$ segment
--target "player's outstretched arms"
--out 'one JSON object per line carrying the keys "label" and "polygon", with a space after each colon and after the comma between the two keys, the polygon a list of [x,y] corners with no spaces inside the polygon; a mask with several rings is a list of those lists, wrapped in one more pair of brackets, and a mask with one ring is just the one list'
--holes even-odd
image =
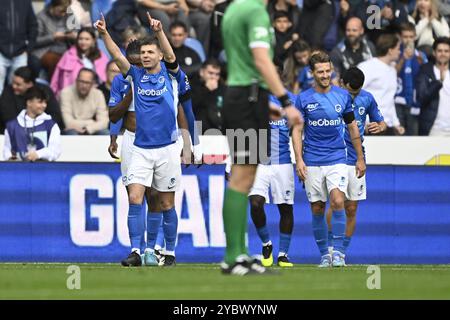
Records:
{"label": "player's outstretched arms", "polygon": [[302,118],[299,111],[294,107],[292,102],[287,95],[286,89],[284,87],[279,77],[275,67],[269,54],[269,49],[265,47],[256,47],[251,49],[255,64],[256,67],[269,87],[270,91],[276,96],[281,103],[290,126],[293,126],[302,122]]}
{"label": "player's outstretched arms", "polygon": [[357,160],[355,168],[357,177],[360,178],[364,176],[366,170],[366,166],[363,154],[362,147],[361,137],[360,136],[358,127],[355,120],[354,119],[351,123],[347,124],[352,143],[357,155]]}
{"label": "player's outstretched arms", "polygon": [[159,41],[160,45],[162,51],[164,56],[164,60],[169,63],[168,69],[174,72],[177,72],[179,68],[177,64],[173,69],[170,65],[176,62],[176,57],[168,39],[163,30],[161,21],[152,18],[149,12],[147,10],[147,16],[149,24]]}
{"label": "player's outstretched arms", "polygon": [[94,24],[94,26],[98,31],[100,35],[103,39],[106,47],[108,51],[114,60],[116,60],[116,63],[120,70],[124,75],[128,72],[130,68],[130,64],[123,54],[121,52],[119,48],[112,39],[107,30],[106,23],[104,16],[101,13],[101,19],[96,21]]}
{"label": "player's outstretched arms", "polygon": [[128,92],[122,100],[116,106],[109,108],[109,118],[111,122],[116,123],[125,116],[126,113],[132,101],[133,97],[133,92],[134,91],[130,90]]}

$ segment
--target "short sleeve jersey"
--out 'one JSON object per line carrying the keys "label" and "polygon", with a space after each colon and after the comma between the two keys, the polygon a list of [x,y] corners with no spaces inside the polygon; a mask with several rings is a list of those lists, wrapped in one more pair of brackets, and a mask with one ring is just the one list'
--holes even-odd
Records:
{"label": "short sleeve jersey", "polygon": [[351,95],[345,90],[336,86],[331,86],[330,90],[326,93],[320,93],[311,88],[299,94],[295,104],[303,116],[305,123],[303,149],[303,158],[307,166],[327,166],[337,164],[345,164],[347,159],[346,150],[346,145],[344,140],[345,124],[343,117],[346,113],[353,112]]}
{"label": "short sleeve jersey", "polygon": [[[361,90],[359,94],[353,99],[353,106],[355,117],[358,127],[362,142],[364,139],[364,132],[366,120],[368,115],[371,122],[379,122],[384,121],[384,119],[373,96],[367,91]],[[353,146],[348,129],[346,126],[345,135],[345,140],[347,147],[347,165],[355,165],[357,159],[356,152]],[[364,153],[364,147],[363,150]]]}
{"label": "short sleeve jersey", "polygon": [[161,63],[161,70],[155,74],[146,73],[146,69],[131,66],[126,76],[130,76],[132,81],[136,116],[136,136],[134,144],[139,147],[148,149],[163,147],[175,142],[178,136],[176,119],[178,102],[178,92],[181,73],[180,71],[174,74],[168,71],[163,63]]}
{"label": "short sleeve jersey", "polygon": [[274,32],[271,26],[270,19],[262,0],[234,0],[228,7],[225,12],[222,22],[222,36],[228,64],[228,86],[247,86],[251,84],[253,80],[258,80],[263,88],[267,88],[267,86],[262,78],[255,65],[251,49],[261,47],[269,49],[271,59],[273,56]]}

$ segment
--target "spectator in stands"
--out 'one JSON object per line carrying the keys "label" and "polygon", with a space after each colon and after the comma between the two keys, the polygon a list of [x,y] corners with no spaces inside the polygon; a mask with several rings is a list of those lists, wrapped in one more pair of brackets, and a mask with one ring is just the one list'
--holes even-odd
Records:
{"label": "spectator in stands", "polygon": [[450,0],[440,0],[439,2],[439,6],[438,11],[439,9],[439,14],[443,16],[446,20],[449,25],[450,21]]}
{"label": "spectator in stands", "polygon": [[72,23],[77,25],[73,28],[80,29],[78,28],[88,27],[92,26],[92,21],[90,13],[91,0],[81,0],[83,1],[75,0],[71,0],[70,10],[72,11],[76,20]]}
{"label": "spectator in stands", "polygon": [[288,90],[296,94],[298,93],[300,88],[298,78],[302,71],[308,64],[311,53],[311,49],[309,45],[306,41],[300,40],[296,40],[293,44],[291,48],[290,53],[284,63],[282,74],[282,79],[284,79],[285,85]]}
{"label": "spectator in stands", "polygon": [[222,130],[222,109],[224,90],[224,86],[221,81],[221,64],[216,60],[212,58],[205,61],[200,69],[199,76],[192,79],[192,101],[194,114],[197,121],[201,121],[202,125],[202,134],[207,130],[212,128]]}
{"label": "spectator in stands", "polygon": [[106,81],[99,86],[98,85],[98,89],[102,92],[105,99],[106,104],[108,104],[110,97],[110,93],[112,82],[115,76],[119,74],[120,74],[120,70],[114,60],[110,60],[112,61],[109,61],[106,68],[107,68],[107,77]]}
{"label": "spectator in stands", "polygon": [[170,25],[170,40],[175,54],[178,62],[183,71],[190,77],[191,77],[199,71],[202,65],[200,56],[196,51],[183,44],[188,36],[188,31],[187,27],[184,23],[180,21],[176,21]]}
{"label": "spectator in stands", "polygon": [[276,11],[274,14],[274,19],[272,23],[275,33],[276,42],[274,53],[274,61],[275,65],[281,69],[283,68],[283,64],[287,57],[289,50],[294,42],[299,39],[299,34],[294,32],[293,25],[289,18],[289,14],[285,11]]}
{"label": "spectator in stands", "polygon": [[210,32],[210,22],[212,13],[216,4],[216,0],[186,0],[189,7],[189,20],[191,25],[195,31],[196,39],[200,41],[205,51],[207,56],[209,52]]}
{"label": "spectator in stands", "polygon": [[38,28],[38,33],[35,46],[30,59],[34,60],[33,63],[35,74],[39,76],[39,71],[42,66],[45,70],[47,79],[51,79],[52,76],[57,64],[69,46],[74,44],[78,34],[74,31],[68,28],[68,20],[67,11],[70,5],[70,0],[52,0],[49,5],[42,10],[37,16]]}
{"label": "spectator in stands", "polygon": [[92,69],[82,68],[79,72],[75,84],[63,89],[61,93],[61,110],[66,129],[63,133],[68,135],[105,134],[109,134],[107,129],[109,121],[108,111],[104,97],[101,91],[94,87],[96,82],[96,74]]}
{"label": "spectator in stands", "polygon": [[[436,0],[417,0],[415,9],[412,16],[416,24],[417,42],[417,47],[420,48],[430,55],[431,51],[431,48],[435,39],[438,37],[450,37],[449,26],[444,18],[439,14]],[[422,47],[429,47],[425,48]]]}
{"label": "spectator in stands", "polygon": [[415,91],[416,86],[415,79],[419,71],[422,64],[427,63],[427,59],[426,54],[414,48],[414,43],[416,36],[415,25],[409,22],[400,26],[400,37],[401,39],[400,58],[396,65],[396,67],[398,78],[398,84],[397,93],[395,99],[397,116],[398,116],[400,123],[405,129],[405,135],[418,135],[418,116],[420,112],[420,109],[417,103]]}
{"label": "spectator in stands", "polygon": [[299,12],[296,0],[269,0],[267,7],[271,21],[274,21],[276,11],[282,11],[287,12],[289,16],[288,19],[292,22],[293,30],[297,30],[299,19],[300,12]]}
{"label": "spectator in stands", "polygon": [[450,137],[450,74],[449,70],[450,52],[450,38],[447,37],[437,38],[433,45],[433,54],[436,62],[430,62],[422,66],[417,77],[417,100],[421,106],[421,110],[419,118],[419,135],[444,136]]}
{"label": "spectator in stands", "polygon": [[[393,33],[397,32],[401,24],[408,22],[408,13],[404,6],[397,0],[363,0],[354,11],[354,15],[358,16],[363,22],[366,27],[366,32],[369,39],[374,43],[376,43],[378,37],[384,33]],[[369,7],[374,5],[377,6],[381,9],[379,18],[375,15],[376,11],[370,9]]]}
{"label": "spectator in stands", "polygon": [[47,85],[36,83],[32,70],[28,67],[20,67],[15,71],[11,85],[6,86],[0,98],[0,133],[3,133],[3,131],[7,122],[16,118],[22,110],[26,108],[25,93],[30,88],[36,87],[45,92],[47,96],[47,104],[46,111],[59,126],[60,128],[64,128],[61,114],[60,107],[51,89]]}
{"label": "spectator in stands", "polygon": [[377,57],[370,59],[359,64],[358,66],[363,72],[365,76],[365,80],[363,88],[371,93],[377,101],[388,128],[386,134],[389,135],[403,135],[405,130],[400,123],[396,113],[394,98],[396,93],[397,85],[397,73],[392,64],[398,61],[400,53],[400,40],[396,34],[387,33],[379,36],[376,45],[376,51]]}
{"label": "spectator in stands", "polygon": [[58,63],[51,80],[51,87],[57,97],[63,89],[75,82],[79,71],[83,68],[87,68],[92,70],[96,73],[100,80],[100,82],[104,82],[106,79],[106,66],[108,62],[108,59],[106,55],[98,49],[96,42],[96,36],[93,28],[82,28],[78,33],[76,42],[77,43],[66,52]]}
{"label": "spectator in stands", "polygon": [[2,93],[6,79],[11,83],[14,71],[21,66],[26,66],[28,62],[28,54],[30,54],[36,41],[37,29],[37,24],[36,17],[33,10],[31,0],[0,0],[0,90],[0,94]]}
{"label": "spectator in stands", "polygon": [[61,155],[60,129],[51,116],[45,113],[48,97],[45,91],[35,86],[27,90],[25,94],[26,109],[21,111],[19,115],[14,119],[9,121],[6,128],[3,155],[4,160],[21,160],[33,162],[39,160],[55,161]]}
{"label": "spectator in stands", "polygon": [[339,78],[347,70],[351,67],[355,66],[362,62],[372,58],[375,54],[375,48],[372,42],[369,41],[364,35],[364,27],[360,18],[356,17],[352,17],[347,20],[345,32],[345,38],[339,42],[339,43],[333,50],[330,55],[335,71]]}
{"label": "spectator in stands", "polygon": [[299,19],[299,33],[302,39],[306,40],[313,49],[323,49],[330,52],[338,42],[339,5],[340,7],[338,0],[304,0],[303,5],[303,9]]}
{"label": "spectator in stands", "polygon": [[177,21],[183,22],[187,27],[186,28],[189,33],[190,25],[188,16],[189,14],[189,8],[185,0],[134,0],[139,4],[138,11],[139,19],[143,25],[148,26],[148,19],[145,13],[148,11],[154,19],[161,21],[165,34],[170,34],[169,26],[174,22]]}

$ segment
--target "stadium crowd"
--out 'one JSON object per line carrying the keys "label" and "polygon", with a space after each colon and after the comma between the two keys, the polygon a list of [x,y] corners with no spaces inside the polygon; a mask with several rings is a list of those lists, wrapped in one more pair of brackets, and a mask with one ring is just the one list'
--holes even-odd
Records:
{"label": "stadium crowd", "polygon": [[[0,0],[0,133],[6,132],[9,122],[17,120],[27,108],[28,98],[41,95],[40,91],[26,96],[27,91],[37,87],[45,94],[47,105],[45,115],[56,123],[63,135],[76,134],[88,135],[108,134],[108,102],[112,79],[120,72],[110,57],[92,24],[103,13],[110,28],[111,36],[123,52],[131,39],[139,39],[152,32],[146,21],[146,11],[162,22],[181,67],[191,79],[193,95],[193,109],[197,121],[202,121],[202,131],[212,128],[221,129],[221,111],[226,81],[227,65],[220,33],[221,17],[231,1],[221,0],[97,0],[88,1],[68,0],[46,0],[43,9],[36,13],[34,8],[42,6],[42,1],[20,0]],[[450,136],[450,76],[449,71],[450,49],[450,0],[269,0],[267,7],[275,33],[274,61],[287,89],[296,94],[311,87],[313,79],[308,63],[312,51],[319,49],[329,52],[334,65],[333,82],[338,85],[342,73],[353,66],[358,66],[364,72],[366,80],[364,88],[373,94],[379,105],[388,126],[387,135],[425,135]]]}

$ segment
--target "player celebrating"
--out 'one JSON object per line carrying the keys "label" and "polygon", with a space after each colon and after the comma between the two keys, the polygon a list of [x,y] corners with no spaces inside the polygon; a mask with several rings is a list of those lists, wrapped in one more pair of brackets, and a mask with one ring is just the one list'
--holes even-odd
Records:
{"label": "player celebrating", "polygon": [[[364,83],[364,73],[356,67],[352,67],[344,73],[341,82],[342,87],[348,90],[353,98],[353,106],[356,122],[358,126],[362,143],[363,141],[364,130],[367,116],[369,116],[370,122],[367,126],[368,132],[372,134],[378,134],[383,132],[387,128],[382,115],[374,98],[369,92],[361,89]],[[352,145],[348,127],[345,132],[345,139],[347,151],[348,184],[345,203],[346,225],[345,235],[342,248],[340,249],[342,254],[344,264],[345,266],[345,255],[355,229],[358,201],[366,199],[366,181],[365,176],[358,178],[356,174],[355,166],[357,161],[357,154]],[[328,243],[330,254],[332,254],[333,248],[333,242],[331,220],[332,211],[330,207],[327,212],[328,234]]]}
{"label": "player celebrating", "polygon": [[[140,253],[140,241],[144,227],[139,217],[142,210],[142,205],[145,191],[152,187],[158,191],[161,209],[163,213],[164,227],[164,234],[166,242],[165,266],[171,266],[175,264],[175,245],[177,232],[178,220],[174,205],[175,191],[181,176],[179,149],[176,143],[178,136],[176,117],[178,101],[178,85],[181,74],[174,54],[169,42],[162,29],[161,22],[153,19],[147,12],[150,25],[157,38],[151,38],[141,41],[140,54],[143,68],[133,67],[122,54],[107,31],[106,24],[103,16],[95,24],[105,43],[107,49],[116,62],[123,75],[130,76],[132,80],[136,117],[136,135],[132,151],[130,166],[127,171],[127,175],[123,179],[129,190],[129,202],[128,225],[132,248],[132,252],[122,263],[123,265],[138,266],[142,264]],[[165,67],[159,62],[164,58]]]}
{"label": "player celebrating", "polygon": [[[290,244],[294,221],[293,210],[294,195],[295,191],[294,178],[289,142],[290,142],[289,131],[290,130],[286,119],[272,112],[270,115],[271,141],[271,160],[269,165],[258,164],[255,181],[249,195],[252,219],[262,243],[262,265],[266,267],[272,266],[273,262],[273,245],[266,224],[266,216],[264,210],[264,204],[269,202],[269,196],[268,192],[270,187],[272,194],[273,203],[277,204],[280,215],[280,219],[279,226],[280,230],[279,245],[279,251],[277,261],[278,266],[283,267],[292,267],[293,265],[288,258],[288,251]],[[281,108],[281,104],[275,96],[269,95],[269,104],[271,109]],[[293,93],[288,92],[289,98],[294,102],[296,97]]]}
{"label": "player celebrating", "polygon": [[[366,169],[358,127],[355,120],[355,116],[351,105],[352,99],[349,93],[341,88],[331,85],[332,64],[329,55],[323,52],[319,52],[312,55],[309,62],[315,81],[315,86],[299,94],[295,104],[305,119],[304,130],[305,138],[302,142],[302,130],[294,130],[293,139],[297,171],[300,178],[304,181],[308,199],[311,204],[313,233],[322,257],[319,267],[343,266],[342,254],[345,229],[345,223],[344,200],[348,182],[346,160],[346,145],[344,139],[344,121],[347,125],[350,137],[357,156],[355,168],[358,179],[364,175]],[[328,253],[327,240],[327,225],[325,219],[325,204],[329,194],[332,213],[331,221],[335,250],[332,256]]]}

